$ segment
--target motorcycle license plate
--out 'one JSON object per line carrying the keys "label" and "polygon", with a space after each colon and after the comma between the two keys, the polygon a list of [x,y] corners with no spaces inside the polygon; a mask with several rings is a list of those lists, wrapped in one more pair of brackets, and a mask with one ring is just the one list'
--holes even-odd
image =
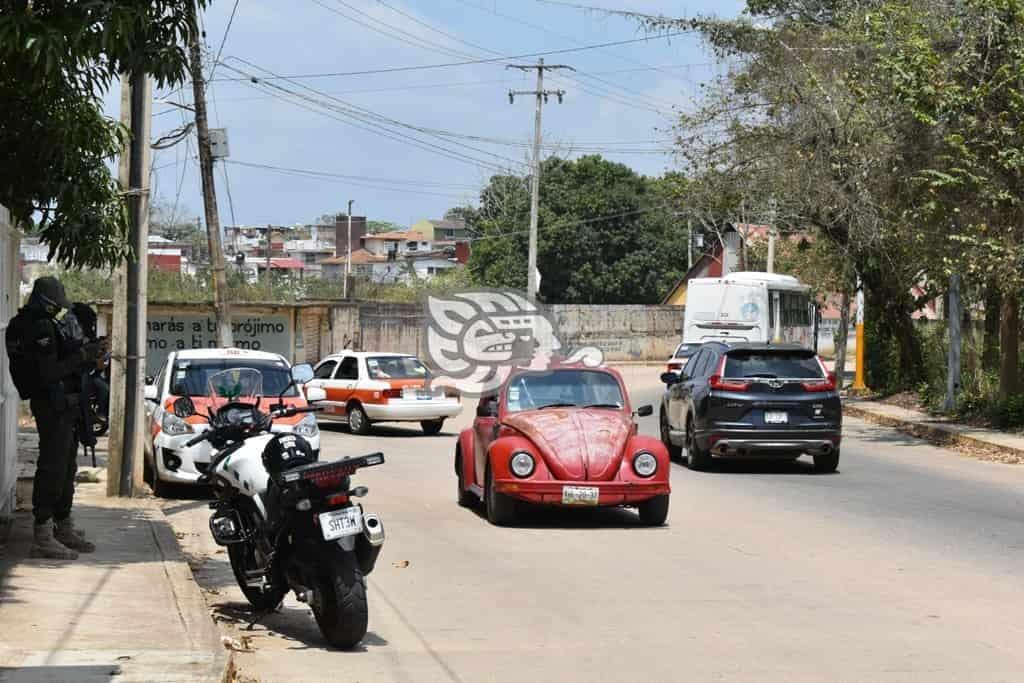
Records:
{"label": "motorcycle license plate", "polygon": [[591,487],[563,486],[562,497],[562,503],[566,505],[597,505],[599,501],[599,488]]}
{"label": "motorcycle license plate", "polygon": [[357,507],[350,507],[319,514],[318,518],[324,539],[330,541],[357,534],[362,532],[363,528],[361,509]]}

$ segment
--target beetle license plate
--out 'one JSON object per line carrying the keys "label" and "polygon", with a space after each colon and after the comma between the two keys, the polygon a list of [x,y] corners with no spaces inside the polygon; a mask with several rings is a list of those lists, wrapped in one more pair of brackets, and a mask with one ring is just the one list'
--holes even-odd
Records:
{"label": "beetle license plate", "polygon": [[363,529],[362,515],[360,507],[350,507],[319,514],[318,518],[324,539],[329,541],[361,533]]}
{"label": "beetle license plate", "polygon": [[599,489],[596,487],[563,486],[562,497],[562,503],[566,505],[597,505],[599,501]]}
{"label": "beetle license plate", "polygon": [[764,415],[765,423],[768,424],[788,424],[788,413],[784,411],[766,411]]}

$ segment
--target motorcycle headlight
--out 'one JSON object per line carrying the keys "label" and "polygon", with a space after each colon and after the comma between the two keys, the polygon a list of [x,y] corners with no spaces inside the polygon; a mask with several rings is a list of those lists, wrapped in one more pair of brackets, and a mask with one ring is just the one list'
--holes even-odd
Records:
{"label": "motorcycle headlight", "polygon": [[193,429],[191,425],[171,412],[165,412],[163,416],[161,426],[164,433],[170,436],[176,436],[193,433]]}
{"label": "motorcycle headlight", "polygon": [[520,451],[513,454],[510,460],[510,468],[517,477],[524,478],[530,476],[533,472],[535,468],[535,461],[531,454],[524,451]]}
{"label": "motorcycle headlight", "polygon": [[637,475],[644,477],[650,477],[657,471],[657,460],[655,456],[648,452],[641,452],[636,454],[633,460],[633,468]]}
{"label": "motorcycle headlight", "polygon": [[293,432],[298,435],[308,439],[317,436],[319,432],[318,426],[314,414],[310,413],[305,415],[301,421],[295,425]]}

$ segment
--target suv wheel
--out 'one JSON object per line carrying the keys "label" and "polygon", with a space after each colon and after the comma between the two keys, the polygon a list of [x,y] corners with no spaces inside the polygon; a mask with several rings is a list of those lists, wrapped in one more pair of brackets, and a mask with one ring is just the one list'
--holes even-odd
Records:
{"label": "suv wheel", "polygon": [[682,456],[682,447],[672,444],[670,437],[670,429],[668,424],[667,417],[663,409],[660,415],[660,437],[668,452],[671,460],[680,460]]}
{"label": "suv wheel", "polygon": [[687,424],[686,436],[687,452],[688,456],[687,460],[688,468],[692,470],[699,471],[705,470],[710,466],[712,458],[709,454],[701,449],[696,441],[694,424],[692,419],[688,419]]}
{"label": "suv wheel", "polygon": [[814,468],[817,473],[831,473],[836,471],[840,458],[840,453],[839,449],[835,449],[830,453],[826,455],[817,455],[813,456]]}

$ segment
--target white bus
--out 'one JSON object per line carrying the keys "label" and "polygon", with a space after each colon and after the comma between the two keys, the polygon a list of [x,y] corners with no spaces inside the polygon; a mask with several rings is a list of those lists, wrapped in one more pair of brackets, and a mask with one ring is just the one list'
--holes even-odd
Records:
{"label": "white bus", "polygon": [[700,343],[713,340],[725,341],[799,344],[805,348],[817,349],[817,307],[812,298],[810,288],[793,276],[758,272],[738,272],[719,278],[693,278],[688,283],[682,343]]}

